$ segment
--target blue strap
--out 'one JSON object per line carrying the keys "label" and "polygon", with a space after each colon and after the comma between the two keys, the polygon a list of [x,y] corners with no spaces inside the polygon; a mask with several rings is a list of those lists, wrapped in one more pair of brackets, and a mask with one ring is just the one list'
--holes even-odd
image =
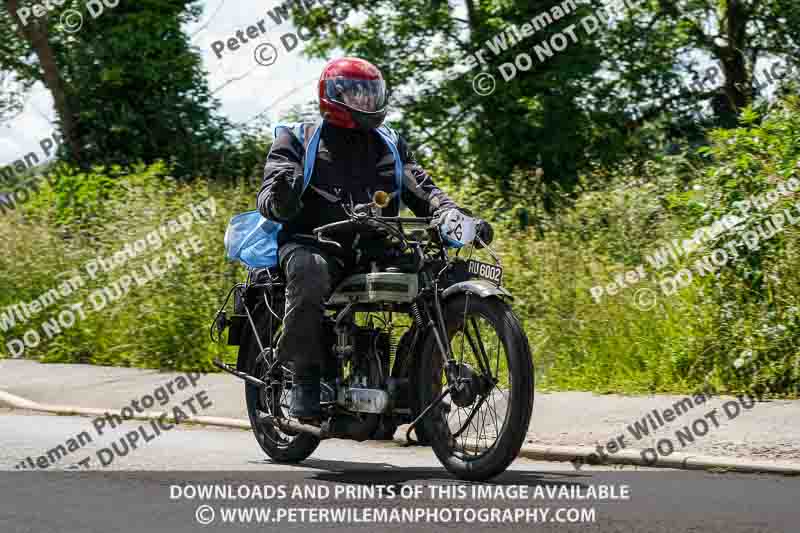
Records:
{"label": "blue strap", "polygon": [[304,174],[304,178],[303,191],[307,188],[310,183],[314,168],[321,136],[322,127],[319,124],[311,139],[308,148],[306,152]]}
{"label": "blue strap", "polygon": [[398,193],[397,197],[398,201],[399,210],[402,210],[403,206],[402,198],[403,180],[403,174],[404,170],[398,147],[399,137],[396,132],[384,125],[376,130],[387,145],[392,153],[395,160],[395,167],[396,189]]}

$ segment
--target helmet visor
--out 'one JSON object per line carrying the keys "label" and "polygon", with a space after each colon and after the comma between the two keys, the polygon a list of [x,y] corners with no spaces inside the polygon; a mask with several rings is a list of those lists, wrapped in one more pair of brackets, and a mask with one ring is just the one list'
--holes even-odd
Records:
{"label": "helmet visor", "polygon": [[385,80],[358,80],[343,78],[336,78],[325,82],[327,100],[345,105],[360,112],[371,113],[382,111],[386,107],[387,95]]}

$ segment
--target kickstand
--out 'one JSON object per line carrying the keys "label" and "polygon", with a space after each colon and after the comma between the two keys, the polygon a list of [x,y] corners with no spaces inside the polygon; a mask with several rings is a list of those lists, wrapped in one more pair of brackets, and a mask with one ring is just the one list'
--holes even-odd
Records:
{"label": "kickstand", "polygon": [[409,426],[406,433],[406,442],[403,446],[410,446],[419,444],[419,442],[410,436],[411,432],[422,419],[436,406],[441,403],[448,394],[450,394],[451,390],[450,386],[446,386],[439,395]]}

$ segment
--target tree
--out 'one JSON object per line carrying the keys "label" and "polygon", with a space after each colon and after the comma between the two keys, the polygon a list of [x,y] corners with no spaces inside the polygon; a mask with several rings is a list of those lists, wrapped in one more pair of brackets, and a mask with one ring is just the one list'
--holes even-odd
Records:
{"label": "tree", "polygon": [[[5,12],[1,13],[3,22],[0,29],[0,66],[3,70],[15,72],[17,77],[29,86],[36,81],[42,81],[53,97],[55,109],[60,121],[62,136],[74,159],[78,161],[82,160],[82,148],[76,123],[75,104],[68,95],[63,76],[50,39],[58,42],[64,35],[57,31],[51,38],[51,27],[49,15],[31,20],[23,16],[25,10],[33,12],[35,2],[20,0],[4,0]],[[31,56],[35,57],[38,67],[30,63]]]}
{"label": "tree", "polygon": [[[0,46],[0,66],[28,82],[42,81],[52,94],[61,129],[69,148],[64,158],[75,163],[128,165],[141,161],[148,163],[161,159],[170,162],[177,176],[210,175],[222,172],[231,141],[227,134],[230,125],[215,114],[218,104],[210,95],[199,55],[182,29],[182,25],[198,18],[201,11],[195,0],[144,0],[122,3],[101,13],[86,11],[85,3],[68,0],[60,7],[55,6],[41,17],[24,21],[20,15],[23,0],[6,0],[3,16],[17,21],[17,30],[12,33],[4,25],[1,36],[7,44]],[[83,23],[79,31],[68,32],[62,17],[68,8],[83,10]]]}
{"label": "tree", "polygon": [[[603,56],[591,39],[569,39],[569,47],[544,59],[530,53],[533,47],[565,31],[581,32],[579,21],[591,12],[591,8],[574,1],[552,0],[525,1],[467,0],[463,10],[444,1],[419,0],[337,1],[335,12],[317,7],[304,12],[294,6],[294,22],[317,33],[305,51],[315,57],[326,57],[339,47],[347,54],[368,58],[380,66],[394,90],[394,103],[402,112],[401,129],[422,147],[423,154],[434,152],[453,167],[492,176],[507,184],[507,178],[515,168],[542,167],[547,181],[569,188],[575,184],[578,172],[612,143],[607,143],[600,152],[593,152],[600,129],[583,99],[589,86],[594,85]],[[497,83],[493,93],[482,96],[475,91],[473,79],[481,72],[477,52]],[[515,78],[505,82],[498,68],[503,64],[514,65],[519,53],[528,53],[533,65],[519,64]],[[367,18],[359,26],[343,26],[336,15],[349,10]],[[519,40],[519,30],[536,18],[534,35]]]}
{"label": "tree", "polygon": [[735,127],[739,113],[758,94],[764,78],[758,67],[770,59],[797,66],[800,55],[800,6],[795,0],[626,0],[627,7],[621,11],[618,23],[605,42],[612,71],[618,76],[620,90],[636,103],[652,102],[644,119],[666,112],[685,115],[700,108],[704,104],[712,110],[719,126]]}

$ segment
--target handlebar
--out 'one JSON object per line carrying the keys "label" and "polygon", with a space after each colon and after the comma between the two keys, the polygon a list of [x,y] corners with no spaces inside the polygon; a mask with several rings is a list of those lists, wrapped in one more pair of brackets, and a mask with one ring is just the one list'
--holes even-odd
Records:
{"label": "handlebar", "polygon": [[431,229],[434,217],[386,217],[362,215],[346,220],[332,223],[318,227],[313,230],[314,237],[321,243],[329,244],[341,248],[341,244],[335,241],[324,238],[322,234],[336,229],[354,226],[364,226],[378,230],[383,230],[396,237],[399,235],[405,246],[407,246],[407,239],[400,229],[391,227],[390,224],[422,224]]}
{"label": "handlebar", "polygon": [[341,227],[350,226],[355,224],[357,222],[354,220],[347,220],[343,221],[332,223],[315,228],[312,232],[316,235]]}
{"label": "handlebar", "polygon": [[[394,197],[398,195],[398,192],[393,193],[377,190],[372,197],[372,202],[365,204],[359,204],[348,210],[344,203],[342,207],[349,216],[349,220],[340,221],[315,228],[313,232],[315,238],[321,242],[333,243],[333,241],[326,240],[321,235],[326,232],[339,228],[358,225],[365,225],[376,229],[381,226],[386,230],[389,223],[420,223],[429,225],[434,218],[406,217],[382,217],[378,215],[380,209],[388,207]],[[402,231],[397,229],[402,241],[406,240]],[[394,228],[390,228],[389,233],[394,233]],[[379,210],[371,213],[371,209]]]}
{"label": "handlebar", "polygon": [[334,229],[352,226],[363,225],[370,226],[369,222],[386,223],[396,223],[421,224],[430,225],[434,219],[431,217],[366,217],[362,218],[358,218],[332,223],[315,228],[312,232],[316,235],[330,231]]}

